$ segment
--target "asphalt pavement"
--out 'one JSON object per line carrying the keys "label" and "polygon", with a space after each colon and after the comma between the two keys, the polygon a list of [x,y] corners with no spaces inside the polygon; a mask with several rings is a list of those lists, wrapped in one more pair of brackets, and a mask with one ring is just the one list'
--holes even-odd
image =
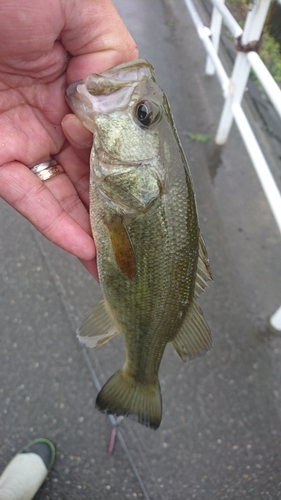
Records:
{"label": "asphalt pavement", "polygon": [[[155,432],[127,419],[120,424],[120,433],[112,457],[107,454],[111,425],[109,418],[95,410],[96,384],[102,384],[124,362],[124,347],[120,335],[96,351],[82,349],[76,339],[75,330],[84,315],[102,297],[99,286],[75,258],[65,253],[43,238],[28,222],[2,201],[0,213],[1,336],[0,369],[0,470],[16,452],[31,439],[44,436],[52,440],[57,448],[57,459],[53,470],[37,496],[37,500],[147,499],[154,500],[202,500],[281,499],[281,451],[280,447],[281,417],[281,335],[270,330],[268,319],[281,303],[280,236],[247,153],[235,125],[225,148],[216,147],[213,140],[224,100],[216,78],[204,76],[205,54],[183,0],[117,0],[115,4],[139,46],[140,54],[154,65],[158,82],[168,95],[175,121],[193,175],[202,232],[208,249],[214,281],[199,300],[211,328],[214,347],[208,354],[191,362],[183,363],[169,345],[166,350],[160,372],[163,401],[163,419],[160,428]],[[269,161],[280,182],[280,161],[259,117],[253,110],[250,100],[245,99],[245,109],[264,148]],[[204,134],[212,136],[207,143],[192,140],[190,134]],[[226,65],[230,64],[226,51],[222,49],[221,55]],[[207,15],[203,7],[198,3],[202,16]]]}

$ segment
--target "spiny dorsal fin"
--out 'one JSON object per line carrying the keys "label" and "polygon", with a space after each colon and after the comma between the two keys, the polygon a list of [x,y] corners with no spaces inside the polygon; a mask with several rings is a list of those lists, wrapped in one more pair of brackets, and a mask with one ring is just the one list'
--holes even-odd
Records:
{"label": "spiny dorsal fin", "polygon": [[205,244],[201,234],[199,240],[199,252],[197,268],[196,276],[195,291],[195,297],[198,297],[202,291],[203,291],[207,285],[207,281],[213,279],[212,276],[209,261]]}
{"label": "spiny dorsal fin", "polygon": [[202,311],[194,299],[189,308],[183,323],[178,333],[171,343],[176,351],[183,360],[193,359],[207,352],[211,347],[211,337],[209,327],[205,320]]}
{"label": "spiny dorsal fin", "polygon": [[110,316],[107,310],[106,304],[104,300],[102,300],[88,313],[82,322],[80,326],[77,331],[77,335],[80,342],[91,348],[98,347],[100,346],[115,336],[119,333]]}

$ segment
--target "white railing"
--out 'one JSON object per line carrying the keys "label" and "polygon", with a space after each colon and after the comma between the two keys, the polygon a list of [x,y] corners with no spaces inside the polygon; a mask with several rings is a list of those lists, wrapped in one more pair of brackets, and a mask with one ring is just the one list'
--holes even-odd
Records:
{"label": "white railing", "polygon": [[[243,31],[225,5],[223,0],[212,0],[213,8],[210,29],[204,25],[192,0],[184,0],[198,33],[207,53],[206,73],[210,75],[216,73],[221,85],[225,102],[215,140],[218,145],[222,145],[226,143],[234,119],[235,120],[247,150],[254,166],[278,227],[281,233],[281,195],[276,183],[247,118],[242,108],[241,103],[251,68],[252,68],[281,119],[281,91],[255,50],[256,45],[260,38],[271,0],[255,0],[250,3]],[[237,46],[237,53],[232,72],[231,77],[229,78],[218,56],[218,50],[220,38],[222,19],[236,40]],[[281,306],[270,318],[271,325],[277,330],[281,330]]]}

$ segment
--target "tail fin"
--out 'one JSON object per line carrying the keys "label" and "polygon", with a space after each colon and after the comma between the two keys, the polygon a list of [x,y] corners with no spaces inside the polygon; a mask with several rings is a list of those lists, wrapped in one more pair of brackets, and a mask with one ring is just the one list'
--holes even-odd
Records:
{"label": "tail fin", "polygon": [[121,415],[126,416],[150,428],[157,429],[161,423],[162,413],[162,404],[160,386],[157,378],[155,384],[145,385],[138,382],[121,369],[108,380],[99,393],[96,400],[96,407],[101,411],[108,414],[113,414],[117,416]]}

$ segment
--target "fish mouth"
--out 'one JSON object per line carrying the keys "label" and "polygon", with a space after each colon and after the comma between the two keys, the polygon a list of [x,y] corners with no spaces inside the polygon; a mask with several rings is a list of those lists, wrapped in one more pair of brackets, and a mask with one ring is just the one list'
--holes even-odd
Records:
{"label": "fish mouth", "polygon": [[80,80],[72,83],[67,87],[65,96],[67,103],[72,111],[77,115],[85,126],[87,128],[93,133],[93,122],[90,118],[90,114],[92,110],[92,106],[90,101],[85,93],[80,91],[85,85],[85,80]]}
{"label": "fish mouth", "polygon": [[[106,70],[99,75],[95,74],[91,75],[85,80],[89,82],[89,91],[96,92],[97,86],[97,82],[96,77],[106,79],[112,82],[115,89],[126,84],[134,82],[138,82],[144,78],[151,78],[155,83],[155,76],[153,67],[147,60],[143,59],[140,59],[124,63]],[[91,90],[91,80],[93,76],[93,87]]]}
{"label": "fish mouth", "polygon": [[66,99],[68,104],[74,113],[77,114],[87,128],[92,131],[94,130],[93,115],[103,113],[111,113],[115,111],[124,109],[128,106],[132,94],[135,88],[142,79],[150,78],[155,82],[154,70],[153,66],[147,61],[142,59],[125,63],[109,69],[99,74],[92,73],[84,80],[80,80],[69,85],[66,91]]}

